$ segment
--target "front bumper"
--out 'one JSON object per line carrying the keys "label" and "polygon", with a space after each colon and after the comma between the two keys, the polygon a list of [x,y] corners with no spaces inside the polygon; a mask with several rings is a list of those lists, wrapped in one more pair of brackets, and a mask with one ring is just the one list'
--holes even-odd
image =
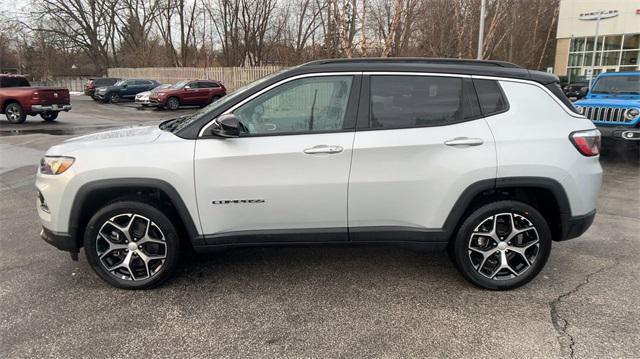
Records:
{"label": "front bumper", "polygon": [[135,101],[136,104],[144,105],[149,106],[156,105],[148,99],[140,99],[136,98]]}
{"label": "front bumper", "polygon": [[54,104],[52,105],[32,105],[31,107],[31,111],[32,113],[53,112],[65,111],[66,112],[71,110],[73,105],[69,104],[64,104],[62,105]]}
{"label": "front bumper", "polygon": [[69,235],[64,233],[57,233],[52,231],[48,229],[43,226],[39,236],[46,242],[52,245],[58,249],[64,251],[75,253],[79,251],[78,243]]}
{"label": "front bumper", "polygon": [[640,128],[633,127],[617,126],[605,126],[595,125],[600,132],[603,137],[620,139],[631,140],[640,140]]}

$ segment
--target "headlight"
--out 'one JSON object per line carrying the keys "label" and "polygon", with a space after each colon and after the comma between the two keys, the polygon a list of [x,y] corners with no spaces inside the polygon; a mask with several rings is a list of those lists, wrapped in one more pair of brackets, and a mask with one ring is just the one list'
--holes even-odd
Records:
{"label": "headlight", "polygon": [[52,157],[46,156],[41,159],[40,165],[40,173],[44,174],[53,175],[58,175],[63,173],[71,167],[75,160],[74,158],[70,157]]}
{"label": "headlight", "polygon": [[583,114],[583,107],[579,105],[574,105],[575,109],[581,114]]}
{"label": "headlight", "polygon": [[631,120],[639,116],[640,114],[640,109],[636,108],[630,108],[625,111],[624,115],[627,120]]}
{"label": "headlight", "polygon": [[156,94],[158,97],[161,97],[165,95],[165,93],[161,92],[160,92]]}

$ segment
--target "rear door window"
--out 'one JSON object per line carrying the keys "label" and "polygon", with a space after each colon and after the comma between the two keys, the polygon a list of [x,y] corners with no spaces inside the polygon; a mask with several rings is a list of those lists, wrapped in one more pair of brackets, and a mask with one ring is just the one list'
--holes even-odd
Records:
{"label": "rear door window", "polygon": [[445,125],[462,121],[466,118],[471,118],[480,114],[474,92],[469,92],[469,101],[465,102],[463,78],[453,77],[419,76],[395,75],[382,75],[380,76],[371,76],[370,95],[370,110],[369,127],[373,129],[383,129],[404,128]]}
{"label": "rear door window", "polygon": [[30,85],[26,78],[18,76],[7,76],[5,77],[0,77],[0,87],[29,87]]}

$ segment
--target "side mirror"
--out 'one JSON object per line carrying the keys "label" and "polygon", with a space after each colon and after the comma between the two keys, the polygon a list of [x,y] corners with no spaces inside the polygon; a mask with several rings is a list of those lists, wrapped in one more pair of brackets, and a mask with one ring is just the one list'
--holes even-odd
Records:
{"label": "side mirror", "polygon": [[589,92],[589,88],[587,87],[583,87],[581,88],[580,89],[580,93],[582,97],[586,97],[587,96]]}
{"label": "side mirror", "polygon": [[186,90],[191,89],[191,86],[187,85],[186,85],[185,84],[184,89],[188,89]]}
{"label": "side mirror", "polygon": [[126,83],[125,83],[121,86],[124,88],[125,88],[129,85]]}
{"label": "side mirror", "polygon": [[238,118],[233,114],[226,114],[217,118],[214,123],[211,133],[214,135],[227,138],[240,136],[240,127],[242,126]]}

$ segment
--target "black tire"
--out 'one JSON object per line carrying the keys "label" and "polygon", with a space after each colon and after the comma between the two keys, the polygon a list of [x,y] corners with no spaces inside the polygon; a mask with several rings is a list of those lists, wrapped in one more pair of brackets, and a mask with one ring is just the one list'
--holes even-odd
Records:
{"label": "black tire", "polygon": [[109,102],[112,103],[118,103],[120,100],[120,95],[118,93],[114,93],[109,96]]}
{"label": "black tire", "polygon": [[178,98],[176,97],[170,97],[167,101],[165,107],[166,109],[171,110],[176,110],[179,108],[180,104],[180,102]]}
{"label": "black tire", "polygon": [[[505,200],[487,204],[477,209],[466,218],[460,227],[454,239],[452,251],[454,262],[461,273],[468,281],[479,287],[494,290],[505,290],[517,288],[531,281],[543,268],[549,256],[552,244],[552,236],[548,225],[545,219],[536,209],[529,205],[518,201]],[[497,242],[488,237],[475,235],[473,245],[470,245],[474,231],[479,228],[484,231],[486,227],[479,227],[493,216],[505,213],[504,217],[499,217],[498,223],[503,229],[507,225],[500,222],[510,218],[511,223],[519,222],[518,224],[528,223],[521,228],[532,228],[536,230],[528,230],[521,236],[515,236],[505,250],[505,257],[501,257],[499,242],[506,246],[509,235],[497,236],[501,241]],[[532,244],[534,240],[524,238],[537,234],[538,246],[533,245],[524,251],[525,257],[508,248],[525,248],[527,243]],[[471,247],[476,248],[476,241],[484,241],[487,247],[486,252],[497,251],[487,256],[475,252]],[[507,258],[509,269],[498,270],[503,258]],[[516,267],[517,276],[513,273],[511,265],[514,262],[523,268],[518,271]],[[481,262],[474,265],[472,257]],[[486,268],[493,263],[498,263],[498,259],[500,264]],[[504,278],[497,278],[501,272]],[[496,277],[489,277],[493,272]],[[515,228],[515,224],[509,228]],[[490,272],[489,276],[485,272]],[[515,246],[511,247],[512,242]]]}
{"label": "black tire", "polygon": [[59,112],[53,111],[48,111],[40,114],[41,118],[46,122],[51,122],[57,119]]}
{"label": "black tire", "polygon": [[8,104],[5,108],[5,114],[7,119],[10,123],[19,124],[25,122],[27,115],[26,113],[19,103],[13,102]]}
{"label": "black tire", "polygon": [[[85,254],[90,264],[99,277],[113,286],[125,289],[147,289],[160,285],[174,274],[180,257],[180,245],[178,233],[171,221],[155,204],[134,198],[124,198],[110,203],[96,212],[90,220],[85,231],[84,238]],[[102,254],[115,252],[119,255],[106,255],[102,261],[99,255],[99,246],[109,242],[97,233],[105,226],[103,231],[111,229],[111,233],[123,234],[125,239],[131,237],[131,242],[116,238],[112,238],[111,244],[132,247],[136,247],[136,238],[133,234],[137,228],[130,229],[127,235],[106,223],[111,219],[120,221],[129,219],[132,223],[136,221],[144,223],[143,217],[150,220],[154,226],[153,233],[160,233],[164,238],[164,250],[155,254],[165,255],[164,262],[148,260],[150,264],[144,265],[142,253],[151,257],[154,253],[149,253],[147,245],[159,246],[153,243],[142,244],[135,249],[103,250]],[[128,269],[123,268],[110,272],[106,267],[113,258],[122,258],[120,263],[117,259],[112,262],[113,267],[123,263],[130,253],[130,260]],[[144,272],[148,277],[139,276],[137,280],[130,269],[131,265]],[[151,273],[150,267],[156,265],[157,272]],[[137,238],[138,243],[144,243],[143,238]],[[128,272],[134,280],[125,278]]]}
{"label": "black tire", "polygon": [[212,103],[217,101],[220,100],[221,96],[216,96],[218,95],[214,96],[213,95],[212,102]]}

